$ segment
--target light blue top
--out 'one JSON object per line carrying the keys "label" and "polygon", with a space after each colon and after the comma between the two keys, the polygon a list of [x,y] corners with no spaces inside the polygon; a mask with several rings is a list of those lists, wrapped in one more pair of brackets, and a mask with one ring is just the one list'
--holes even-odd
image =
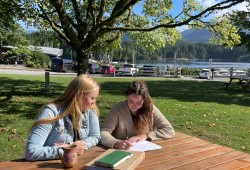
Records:
{"label": "light blue top", "polygon": [[[26,160],[33,161],[40,160],[55,159],[59,159],[57,152],[58,146],[54,146],[54,143],[58,143],[62,142],[69,143],[73,142],[74,133],[73,130],[73,126],[70,119],[67,116],[51,124],[40,124],[36,126],[32,129],[27,141],[26,146],[25,156]],[[100,140],[100,130],[98,116],[94,110],[91,109],[86,111],[82,115],[82,123],[81,130],[82,134],[83,142],[86,148],[87,149],[97,145]],[[60,114],[64,111],[64,108],[60,108],[55,106],[54,104],[50,104],[45,107],[41,113],[37,116],[36,120],[47,118],[51,118],[56,116]]]}

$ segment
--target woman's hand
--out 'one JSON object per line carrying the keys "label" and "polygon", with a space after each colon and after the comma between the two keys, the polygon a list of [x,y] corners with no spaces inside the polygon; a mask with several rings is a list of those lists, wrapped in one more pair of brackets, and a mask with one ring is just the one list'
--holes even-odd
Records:
{"label": "woman's hand", "polygon": [[54,143],[55,146],[66,147],[70,146],[68,145],[70,144],[60,143]]}
{"label": "woman's hand", "polygon": [[128,150],[132,145],[132,143],[126,140],[122,140],[124,141],[119,141],[115,143],[113,147],[117,149],[126,150]]}
{"label": "woman's hand", "polygon": [[147,138],[147,134],[144,134],[140,135],[134,136],[128,139],[128,140],[130,143],[134,143],[142,141],[145,141]]}
{"label": "woman's hand", "polygon": [[77,141],[69,144],[59,143],[55,143],[55,146],[65,147],[69,147],[71,145],[76,145],[77,147],[77,154],[80,155],[84,152],[85,148],[85,146],[83,142],[81,141]]}
{"label": "woman's hand", "polygon": [[77,145],[77,154],[79,155],[83,154],[84,150],[85,150],[85,146],[83,142],[83,141],[80,140],[80,141],[73,142],[72,144]]}

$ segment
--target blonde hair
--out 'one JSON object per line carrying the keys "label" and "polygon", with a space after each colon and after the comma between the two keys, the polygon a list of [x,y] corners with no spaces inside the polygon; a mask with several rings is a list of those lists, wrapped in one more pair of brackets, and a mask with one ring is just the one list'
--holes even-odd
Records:
{"label": "blonde hair", "polygon": [[[90,76],[86,74],[81,74],[71,81],[69,85],[67,87],[62,95],[51,103],[55,104],[58,107],[65,107],[65,111],[57,116],[56,117],[43,119],[37,121],[31,126],[33,127],[40,124],[47,124],[52,123],[58,120],[63,118],[68,115],[70,115],[72,119],[73,127],[79,131],[80,133],[80,127],[79,123],[81,120],[82,110],[81,110],[83,103],[82,98],[83,100],[83,96],[95,90],[99,90],[99,86],[97,82]],[[94,105],[90,108],[95,110],[98,116],[99,116],[99,111],[98,106]],[[42,110],[48,105],[44,105],[41,109]]]}

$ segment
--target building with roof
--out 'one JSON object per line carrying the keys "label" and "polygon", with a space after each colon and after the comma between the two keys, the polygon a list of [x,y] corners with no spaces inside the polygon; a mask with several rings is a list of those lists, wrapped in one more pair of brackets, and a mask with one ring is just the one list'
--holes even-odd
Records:
{"label": "building with roof", "polygon": [[30,49],[34,51],[37,50],[41,51],[43,53],[48,55],[49,56],[51,57],[49,58],[57,57],[55,58],[62,56],[63,53],[63,49],[55,48],[48,47],[36,46],[30,46],[32,45],[28,46]]}
{"label": "building with roof", "polygon": [[[62,56],[63,52],[63,49],[55,48],[48,47],[36,46],[29,45],[28,48],[33,51],[37,50],[43,52],[41,53],[47,54],[50,58],[57,57],[55,58]],[[18,47],[10,46],[2,46],[2,52],[5,53],[9,50],[14,49],[12,48],[16,48]]]}

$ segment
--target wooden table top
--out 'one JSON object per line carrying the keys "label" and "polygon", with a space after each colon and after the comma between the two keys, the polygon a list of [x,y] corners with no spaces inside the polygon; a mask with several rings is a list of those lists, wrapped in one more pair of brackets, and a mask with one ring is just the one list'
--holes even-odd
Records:
{"label": "wooden table top", "polygon": [[[162,149],[150,151],[145,152],[145,158],[139,165],[136,169],[139,170],[165,170],[169,169],[174,170],[199,170],[203,169],[216,170],[245,170],[250,169],[250,155],[243,152],[237,151],[233,149],[215,144],[213,144],[210,142],[177,132],[175,137],[168,140],[164,140],[154,141],[154,143],[162,146]],[[64,168],[60,160],[52,160],[44,161],[28,162],[23,159],[17,160],[2,162],[0,162],[0,170],[23,170],[21,169],[30,170],[41,169],[45,170],[64,169]],[[104,152],[105,152],[105,149],[98,147],[94,147],[84,152],[77,165],[70,169],[78,170],[87,168],[84,166],[92,160]]]}

